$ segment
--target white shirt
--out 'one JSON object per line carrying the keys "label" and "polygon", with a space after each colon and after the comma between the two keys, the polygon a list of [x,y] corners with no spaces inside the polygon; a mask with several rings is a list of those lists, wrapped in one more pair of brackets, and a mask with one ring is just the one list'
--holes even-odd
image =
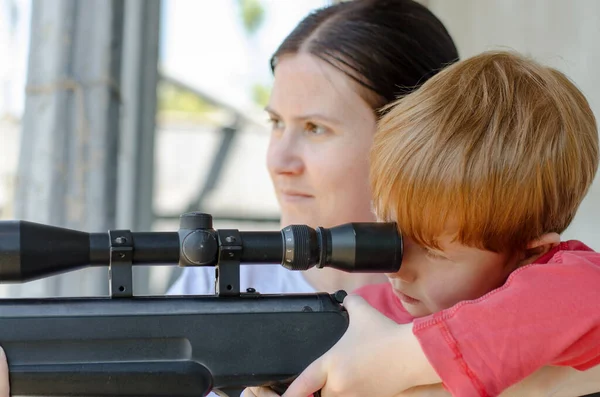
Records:
{"label": "white shirt", "polygon": [[[254,288],[258,293],[265,294],[294,293],[315,293],[316,291],[306,280],[303,276],[301,271],[295,271],[289,270],[280,265],[248,265],[240,264],[240,291],[244,292],[249,288]],[[186,267],[183,271],[181,275],[168,291],[167,295],[211,295],[215,293],[215,268],[211,266],[209,267]]]}
{"label": "white shirt", "polygon": [[[289,270],[280,265],[248,265],[240,264],[240,291],[244,292],[249,288],[254,288],[257,292],[262,294],[285,293],[315,293],[316,291],[304,278],[301,271],[295,271]],[[167,293],[169,295],[211,295],[215,293],[215,267],[186,267],[180,276]],[[206,397],[218,397],[218,395],[212,392]]]}

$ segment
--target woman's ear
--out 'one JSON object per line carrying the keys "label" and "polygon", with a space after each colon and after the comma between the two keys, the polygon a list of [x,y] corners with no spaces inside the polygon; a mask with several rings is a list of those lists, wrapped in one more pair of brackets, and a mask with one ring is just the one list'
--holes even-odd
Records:
{"label": "woman's ear", "polygon": [[560,235],[557,233],[546,233],[538,238],[529,242],[526,249],[524,253],[524,257],[519,265],[522,266],[532,263],[555,247],[560,244]]}

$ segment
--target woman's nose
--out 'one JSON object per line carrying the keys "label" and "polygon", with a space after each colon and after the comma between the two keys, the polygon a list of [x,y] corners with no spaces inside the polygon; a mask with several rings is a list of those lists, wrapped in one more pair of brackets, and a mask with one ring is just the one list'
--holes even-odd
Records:
{"label": "woman's nose", "polygon": [[272,136],[269,145],[269,149],[267,155],[267,165],[271,172],[275,174],[288,175],[297,175],[302,173],[304,169],[304,162],[302,156],[300,144],[292,135],[286,131],[278,136]]}

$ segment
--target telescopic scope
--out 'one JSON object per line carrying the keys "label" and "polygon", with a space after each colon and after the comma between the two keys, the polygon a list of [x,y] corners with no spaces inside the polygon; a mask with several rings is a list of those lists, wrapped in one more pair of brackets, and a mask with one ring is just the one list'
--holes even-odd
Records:
{"label": "telescopic scope", "polygon": [[290,270],[306,270],[315,266],[319,268],[328,267],[352,273],[367,273],[396,272],[400,267],[403,253],[402,238],[395,223],[349,223],[330,228],[319,227],[313,228],[306,225],[290,225],[278,231],[241,231],[233,229],[214,229],[211,214],[191,212],[180,216],[180,229],[176,232],[131,232],[127,230],[112,230],[107,233],[92,233],[25,221],[0,221],[0,282],[23,282],[92,266],[108,266],[115,251],[121,247],[129,248],[132,265],[217,266],[220,262],[223,248],[227,248],[230,255],[238,257],[240,264],[280,264]]}

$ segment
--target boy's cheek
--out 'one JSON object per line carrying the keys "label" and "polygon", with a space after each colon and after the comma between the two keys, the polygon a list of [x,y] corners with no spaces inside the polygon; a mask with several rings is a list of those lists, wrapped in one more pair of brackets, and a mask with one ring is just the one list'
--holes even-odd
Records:
{"label": "boy's cheek", "polygon": [[428,305],[432,311],[436,312],[447,309],[462,301],[466,300],[473,299],[472,294],[459,283],[454,283],[451,281],[442,279],[429,285],[425,294]]}

